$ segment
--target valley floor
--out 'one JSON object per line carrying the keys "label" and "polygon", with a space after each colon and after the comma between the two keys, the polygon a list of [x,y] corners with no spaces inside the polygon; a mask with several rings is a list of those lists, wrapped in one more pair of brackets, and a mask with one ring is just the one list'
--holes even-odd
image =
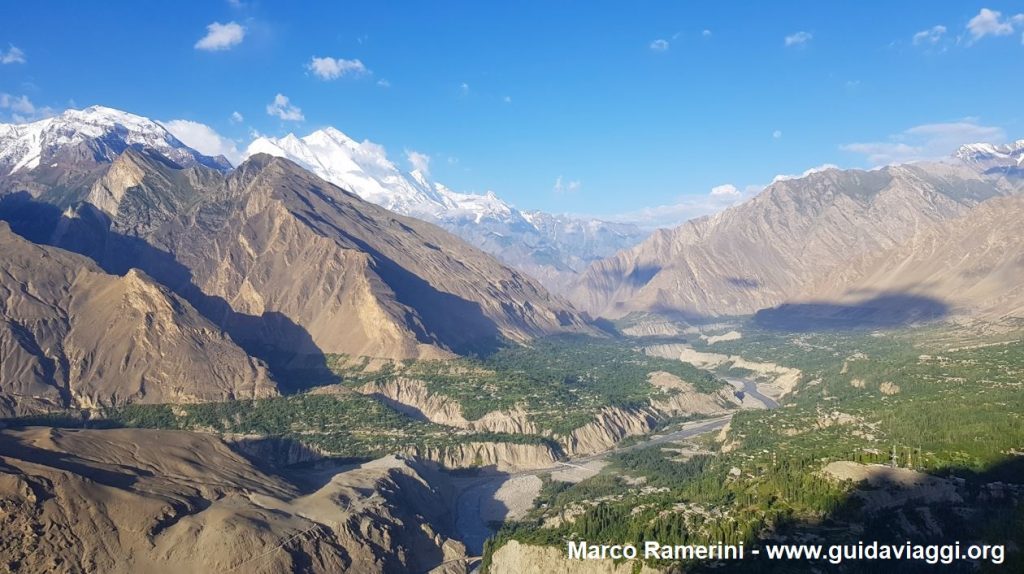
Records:
{"label": "valley floor", "polygon": [[[0,479],[4,529],[21,537],[5,537],[0,554],[13,571],[160,571],[185,560],[193,571],[436,571],[542,572],[572,538],[607,544],[654,539],[667,544],[744,543],[753,546],[789,541],[844,542],[852,539],[1008,542],[1008,564],[1019,565],[1024,533],[1022,472],[1024,343],[1017,330],[951,333],[949,326],[887,332],[787,333],[765,330],[740,320],[683,335],[638,336],[615,344],[598,341],[588,362],[588,341],[548,341],[526,352],[482,362],[388,364],[374,369],[354,369],[352,359],[339,358],[335,369],[342,382],[286,397],[193,405],[132,405],[82,417],[76,412],[6,421],[0,436]],[[686,571],[776,571],[771,564],[692,563]],[[504,381],[517,401],[480,401]],[[627,568],[671,569],[673,562],[653,560]],[[554,397],[567,417],[537,406]],[[208,545],[209,549],[184,557],[178,548]],[[590,565],[616,573],[621,565],[610,562]],[[909,564],[906,571],[929,571],[925,565]]]}

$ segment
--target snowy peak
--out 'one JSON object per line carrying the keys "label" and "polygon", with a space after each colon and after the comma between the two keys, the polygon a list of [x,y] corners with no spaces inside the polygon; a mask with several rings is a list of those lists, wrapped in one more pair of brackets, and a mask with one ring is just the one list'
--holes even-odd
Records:
{"label": "snowy peak", "polygon": [[160,124],[148,118],[102,106],[93,106],[80,110],[70,109],[56,116],[27,124],[0,124],[0,174],[7,175],[45,165],[63,152],[83,144],[88,145],[95,161],[108,162],[127,148],[151,149],[184,166],[199,164],[222,170],[229,169],[230,165],[222,158],[213,158],[203,155],[182,143]]}
{"label": "snowy peak", "polygon": [[988,143],[978,143],[961,146],[954,154],[955,158],[983,171],[996,171],[1015,170],[1024,167],[1024,139],[1012,143],[1003,145],[996,145]]}
{"label": "snowy peak", "polygon": [[554,291],[559,291],[590,262],[636,244],[647,235],[636,226],[550,215],[538,212],[526,215],[491,192],[480,194],[459,193],[433,180],[422,170],[403,171],[389,159],[383,147],[368,140],[360,142],[333,128],[323,128],[301,138],[292,134],[279,138],[262,137],[252,142],[246,150],[246,157],[261,153],[287,158],[326,180],[369,201],[396,212],[432,222],[461,237],[471,244],[532,275]]}
{"label": "snowy peak", "polygon": [[383,147],[368,140],[359,142],[333,127],[318,130],[302,138],[289,134],[281,138],[259,138],[251,143],[246,152],[247,157],[261,152],[290,159],[324,179],[354,193],[364,199],[399,213],[442,223],[458,220],[472,220],[521,218],[516,210],[493,194],[479,195],[457,193],[438,183],[431,181],[428,175],[419,170],[404,172],[389,160]]}

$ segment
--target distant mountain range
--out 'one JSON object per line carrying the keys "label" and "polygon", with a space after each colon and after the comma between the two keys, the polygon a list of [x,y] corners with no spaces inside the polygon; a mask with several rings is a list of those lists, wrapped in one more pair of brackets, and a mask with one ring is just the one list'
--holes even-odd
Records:
{"label": "distant mountain range", "polygon": [[359,143],[335,128],[325,128],[300,138],[292,134],[279,138],[258,137],[247,147],[246,156],[263,153],[290,159],[326,180],[390,210],[438,224],[516,268],[529,273],[553,290],[561,291],[591,262],[636,244],[649,234],[634,224],[617,223],[530,211],[521,211],[489,192],[483,195],[458,193],[434,181],[421,171],[404,172],[388,159],[381,147],[368,141]]}
{"label": "distant mountain range", "polygon": [[637,311],[668,312],[698,320],[726,315],[745,315],[785,305],[781,311],[760,313],[763,319],[790,327],[817,325],[841,317],[853,323],[886,325],[980,310],[997,318],[1021,312],[1024,266],[1007,263],[1024,250],[1018,221],[1004,215],[1018,212],[1019,194],[1024,188],[1024,140],[1005,146],[982,144],[964,146],[949,161],[892,166],[870,171],[827,169],[798,178],[776,181],[753,199],[717,214],[691,221],[672,230],[659,230],[643,243],[592,265],[571,289],[571,298],[579,307],[599,316],[621,317]]}

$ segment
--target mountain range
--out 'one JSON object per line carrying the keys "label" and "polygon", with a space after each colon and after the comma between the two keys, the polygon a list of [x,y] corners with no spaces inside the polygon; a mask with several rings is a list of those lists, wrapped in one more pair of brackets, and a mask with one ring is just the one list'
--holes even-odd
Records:
{"label": "mountain range", "polygon": [[[330,128],[302,138],[257,139],[237,168],[189,148],[157,122],[108,108],[93,107],[29,124],[0,126],[0,237],[5,245],[1,344],[10,352],[0,372],[5,412],[132,402],[187,402],[265,395],[329,375],[327,358],[432,359],[474,354],[556,333],[597,333],[587,314],[615,319],[637,312],[667,313],[693,320],[753,314],[767,325],[794,328],[845,323],[883,326],[960,315],[1000,319],[1022,315],[1024,267],[1020,262],[1024,141],[1007,145],[971,144],[944,161],[891,166],[874,170],[819,169],[800,178],[780,178],[752,199],[717,214],[658,231],[640,243],[593,262],[594,257],[638,238],[630,227],[517,210],[493,195],[458,194],[416,172],[403,173],[372,142],[359,143]],[[566,290],[573,304],[546,290],[539,280]],[[106,342],[99,333],[118,333],[117,344]],[[99,309],[119,308],[118,316],[104,317]],[[215,362],[217,374],[202,370]]]}
{"label": "mountain range", "polygon": [[[4,262],[21,270],[6,291],[34,293],[32,297],[9,297],[3,309],[5,345],[19,347],[24,360],[6,362],[1,388],[20,387],[10,395],[46,396],[47,405],[80,406],[136,400],[191,401],[259,394],[268,367],[278,381],[299,370],[304,378],[327,375],[324,357],[437,358],[486,351],[503,342],[522,342],[551,333],[594,332],[585,318],[533,280],[434,225],[384,209],[321,179],[290,160],[257,153],[233,169],[186,146],[153,121],[103,108],[90,108],[24,126],[4,127],[4,175],[0,181],[0,216],[9,226]],[[72,351],[82,333],[97,346],[105,332],[125,333],[100,350]],[[86,396],[75,389],[108,378],[119,382],[103,397]],[[13,258],[21,251],[53,255],[59,270]],[[134,302],[136,311],[98,322],[96,308],[117,309]],[[68,363],[87,366],[79,381],[60,366]],[[202,365],[225,369],[215,378],[200,372]],[[102,289],[80,277],[105,277]],[[138,309],[142,290],[153,309]],[[188,385],[217,383],[202,393]],[[149,360],[140,348],[168,363]],[[39,316],[41,304],[53,318]],[[104,295],[90,306],[95,291]]]}
{"label": "mountain range", "polygon": [[[823,314],[880,321],[936,318],[957,310],[986,308],[988,313],[1009,313],[1020,307],[1014,302],[997,308],[973,298],[994,289],[1008,296],[1024,278],[1021,268],[1007,267],[999,258],[1020,247],[1017,224],[989,208],[990,202],[1012,209],[1024,184],[1020,167],[1023,141],[1006,146],[966,145],[947,161],[890,166],[870,171],[826,169],[798,178],[777,180],[753,199],[714,215],[693,220],[677,228],[657,231],[641,244],[592,265],[572,287],[570,297],[579,307],[599,316],[622,317],[634,312],[668,312],[694,319],[750,314],[786,304],[787,324],[809,323],[808,311],[820,320]],[[972,278],[989,286],[968,290],[964,279],[939,278],[939,270],[951,275],[960,263],[950,261],[953,252],[970,261]],[[1000,238],[998,242],[981,243],[968,253],[964,242],[954,250],[949,238],[974,239],[981,237]],[[950,249],[937,248],[939,239]]]}
{"label": "mountain range", "polygon": [[325,128],[300,138],[292,134],[280,138],[258,137],[247,147],[246,157],[261,153],[288,158],[324,179],[392,211],[435,223],[499,258],[506,263],[535,277],[553,291],[562,292],[589,263],[637,243],[647,236],[647,232],[633,224],[549,214],[538,211],[520,211],[491,192],[482,195],[458,193],[432,180],[421,170],[404,172],[388,159],[382,147],[369,141],[357,142],[335,128]]}

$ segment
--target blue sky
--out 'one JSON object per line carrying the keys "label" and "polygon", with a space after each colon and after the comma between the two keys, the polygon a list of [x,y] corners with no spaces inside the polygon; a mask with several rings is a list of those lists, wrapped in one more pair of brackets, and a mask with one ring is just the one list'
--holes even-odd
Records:
{"label": "blue sky", "polygon": [[[794,174],[825,163],[854,168],[938,155],[965,141],[1024,139],[1024,2],[958,2],[386,2],[303,3],[215,2],[175,3],[173,8],[142,2],[6,4],[0,28],[0,120],[29,119],[66,108],[102,104],[158,119],[199,121],[243,149],[254,132],[276,136],[333,125],[353,137],[382,143],[399,164],[411,150],[429,156],[432,176],[459,191],[493,191],[520,207],[610,216],[680,217],[721,206],[779,174]],[[267,113],[279,93],[302,113]]]}

